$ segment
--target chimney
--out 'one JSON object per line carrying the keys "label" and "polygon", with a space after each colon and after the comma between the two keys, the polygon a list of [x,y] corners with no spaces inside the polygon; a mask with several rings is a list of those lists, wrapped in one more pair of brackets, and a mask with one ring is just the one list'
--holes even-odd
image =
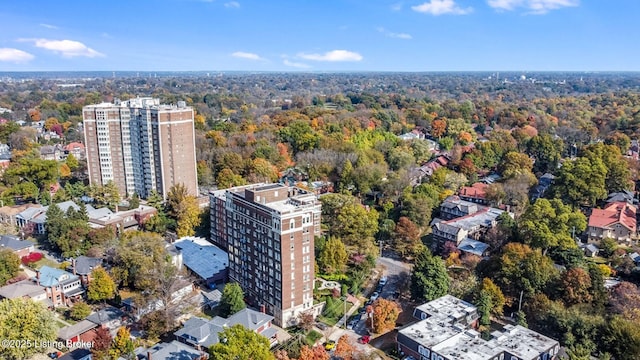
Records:
{"label": "chimney", "polygon": [[38,270],[36,270],[36,284],[39,285],[40,285],[40,271]]}
{"label": "chimney", "polygon": [[266,308],[264,304],[260,305],[260,311],[261,313],[265,313],[266,312]]}
{"label": "chimney", "polygon": [[71,263],[73,275],[76,275],[76,258],[72,258]]}

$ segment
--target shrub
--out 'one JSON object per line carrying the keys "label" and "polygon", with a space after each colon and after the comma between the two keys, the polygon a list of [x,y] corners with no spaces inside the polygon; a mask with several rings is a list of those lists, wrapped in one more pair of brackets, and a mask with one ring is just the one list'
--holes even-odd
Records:
{"label": "shrub", "polygon": [[42,253],[34,252],[33,252],[26,256],[22,256],[21,260],[24,265],[29,265],[34,263],[42,259],[43,257]]}

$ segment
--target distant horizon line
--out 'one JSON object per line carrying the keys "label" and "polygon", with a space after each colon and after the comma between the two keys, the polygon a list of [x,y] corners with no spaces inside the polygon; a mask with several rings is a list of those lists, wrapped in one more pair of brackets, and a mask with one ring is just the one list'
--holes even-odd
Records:
{"label": "distant horizon line", "polygon": [[311,70],[308,69],[304,70],[17,70],[13,71],[9,70],[0,70],[0,74],[15,73],[88,73],[92,72],[97,73],[143,73],[147,74],[160,73],[259,73],[501,73],[581,73],[585,74],[604,73],[640,73],[640,70],[418,70],[413,71],[409,70]]}

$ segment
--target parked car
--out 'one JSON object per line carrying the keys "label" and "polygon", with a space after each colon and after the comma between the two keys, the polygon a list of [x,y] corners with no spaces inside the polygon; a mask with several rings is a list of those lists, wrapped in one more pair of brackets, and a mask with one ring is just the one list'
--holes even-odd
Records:
{"label": "parked car", "polygon": [[336,345],[336,342],[332,340],[330,340],[324,343],[325,350],[330,351],[334,349]]}
{"label": "parked car", "polygon": [[360,337],[358,341],[362,344],[368,344],[370,341],[370,336],[368,335],[362,335],[364,336]]}
{"label": "parked car", "polygon": [[355,328],[356,326],[359,321],[357,318],[352,320],[347,324],[347,329],[349,330],[353,330],[354,326]]}
{"label": "parked car", "polygon": [[378,299],[380,294],[378,292],[374,292],[370,297],[370,300],[373,301],[374,301]]}
{"label": "parked car", "polygon": [[325,330],[327,329],[327,325],[323,324],[325,323],[317,322],[315,326],[321,330]]}
{"label": "parked car", "polygon": [[385,275],[384,277],[381,277],[379,281],[379,285],[384,286],[385,286],[388,281],[388,279]]}
{"label": "parked car", "polygon": [[375,291],[379,293],[381,293],[383,289],[383,286],[381,285],[379,285],[377,286]]}

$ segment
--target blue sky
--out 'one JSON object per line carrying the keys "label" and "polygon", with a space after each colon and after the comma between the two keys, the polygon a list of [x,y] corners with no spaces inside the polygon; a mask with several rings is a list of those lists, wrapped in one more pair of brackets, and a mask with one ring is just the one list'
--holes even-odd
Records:
{"label": "blue sky", "polygon": [[195,71],[203,70],[276,71],[487,71],[502,70],[525,71],[640,71],[640,27],[638,23],[640,0],[290,0],[86,0],[65,1],[36,0],[20,1],[0,0],[0,71],[68,71],[72,70]]}

